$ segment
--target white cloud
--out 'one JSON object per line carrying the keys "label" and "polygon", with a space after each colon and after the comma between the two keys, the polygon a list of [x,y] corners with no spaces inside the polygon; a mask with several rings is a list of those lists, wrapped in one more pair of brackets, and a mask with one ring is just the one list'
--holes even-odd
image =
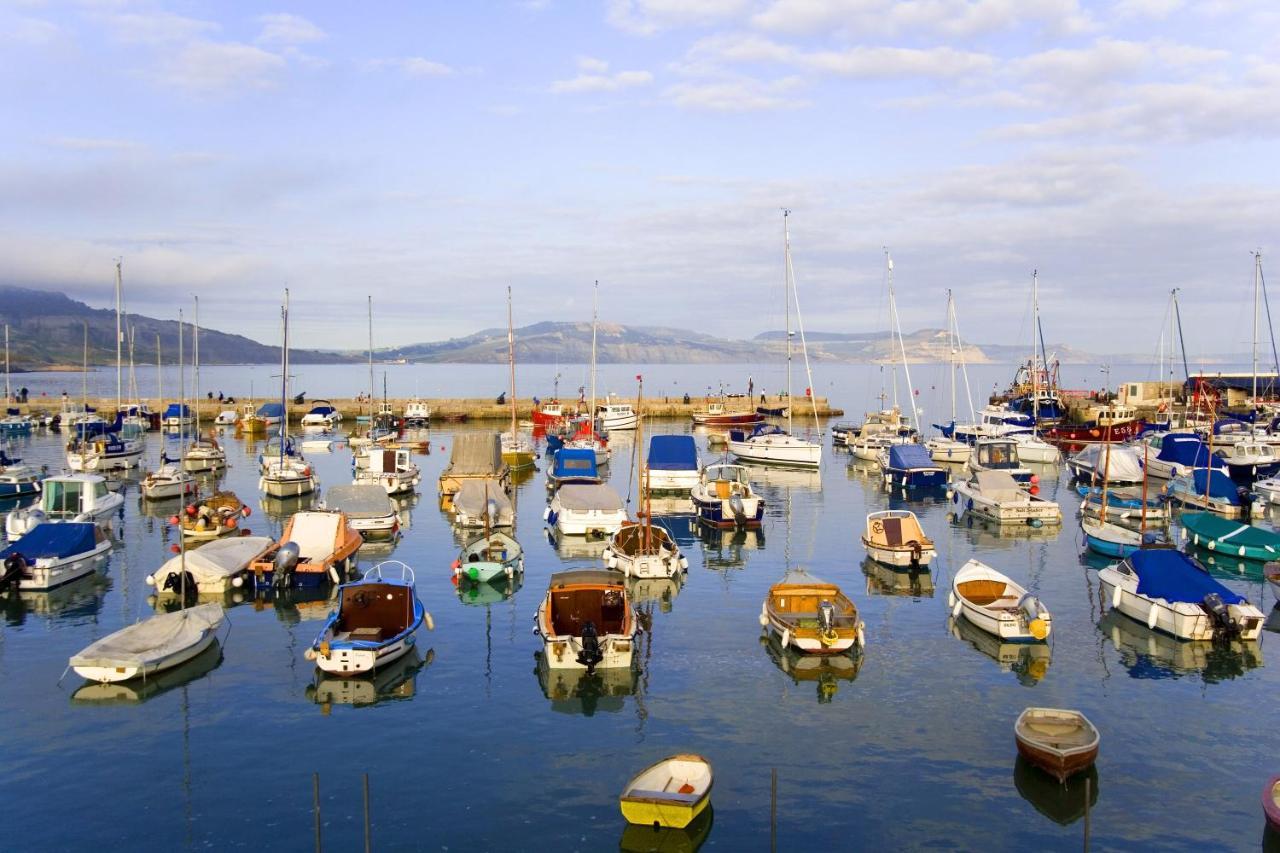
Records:
{"label": "white cloud", "polygon": [[664,29],[694,26],[705,26],[737,17],[748,8],[748,0],[609,0],[607,15],[609,23],[619,29],[639,35],[650,35]]}
{"label": "white cloud", "polygon": [[145,13],[124,13],[109,15],[106,20],[117,40],[132,44],[162,45],[186,42],[205,36],[220,29],[219,25],[213,22],[179,15],[167,12],[149,12]]}
{"label": "white cloud", "polygon": [[649,71],[637,70],[622,71],[610,74],[608,61],[589,57],[581,57],[576,61],[581,74],[573,78],[554,82],[549,86],[552,93],[578,93],[616,91],[623,89],[646,85],[653,81],[653,76]]}
{"label": "white cloud", "polygon": [[262,44],[296,45],[324,40],[328,36],[321,28],[306,19],[296,15],[285,13],[274,13],[260,16],[256,19],[262,26],[262,30],[257,39]]}
{"label": "white cloud", "polygon": [[798,77],[788,77],[770,81],[762,81],[747,77],[732,77],[719,79],[681,82],[667,88],[662,94],[681,107],[722,112],[742,112],[806,107],[808,102],[791,94],[801,83]]}
{"label": "white cloud", "polygon": [[609,66],[608,62],[598,59],[584,56],[578,58],[577,64],[580,71],[592,73],[603,73],[607,71]]}
{"label": "white cloud", "polygon": [[0,42],[7,42],[23,44],[38,47],[46,46],[50,44],[62,35],[62,29],[56,24],[47,20],[22,16],[9,21],[0,22]]}
{"label": "white cloud", "polygon": [[395,68],[410,77],[435,77],[450,76],[456,73],[455,69],[446,64],[419,56],[409,57],[372,60],[366,65],[371,69],[376,70],[386,68]]}
{"label": "white cloud", "polygon": [[273,84],[276,73],[285,67],[285,60],[280,56],[255,46],[232,42],[214,42],[197,40],[188,44],[162,62],[159,74],[159,83],[202,93],[214,93],[246,88],[264,88]]}
{"label": "white cloud", "polygon": [[1185,0],[1120,0],[1115,5],[1113,10],[1118,17],[1125,18],[1136,18],[1165,19],[1172,13],[1182,8],[1185,4]]}
{"label": "white cloud", "polygon": [[894,34],[920,32],[962,38],[1025,27],[1053,35],[1076,34],[1094,29],[1096,25],[1077,0],[774,0],[767,7],[750,18],[753,24],[763,30],[793,33],[807,33],[836,30],[848,33]]}
{"label": "white cloud", "polygon": [[986,54],[957,50],[949,47],[915,48],[858,46],[835,50],[806,50],[752,34],[730,34],[709,37],[698,41],[689,50],[686,61],[676,67],[688,74],[714,74],[726,63],[773,63],[790,65],[803,70],[867,79],[897,77],[922,77],[956,79],[989,72],[997,65],[995,58]]}

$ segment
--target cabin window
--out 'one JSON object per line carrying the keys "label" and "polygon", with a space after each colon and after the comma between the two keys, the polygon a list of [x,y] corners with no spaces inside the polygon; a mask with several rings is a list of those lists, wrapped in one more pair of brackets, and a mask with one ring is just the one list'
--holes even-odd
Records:
{"label": "cabin window", "polygon": [[94,486],[94,496],[97,498],[101,498],[107,496],[108,489],[105,482],[97,482]]}
{"label": "cabin window", "polygon": [[561,461],[561,466],[564,470],[577,471],[583,471],[590,470],[594,465],[594,460],[590,459],[565,459]]}
{"label": "cabin window", "polygon": [[1135,398],[1139,396],[1139,387],[1136,383],[1129,386],[1129,395]]}
{"label": "cabin window", "polygon": [[81,481],[54,481],[45,483],[44,502],[44,510],[55,512],[78,511],[80,506]]}

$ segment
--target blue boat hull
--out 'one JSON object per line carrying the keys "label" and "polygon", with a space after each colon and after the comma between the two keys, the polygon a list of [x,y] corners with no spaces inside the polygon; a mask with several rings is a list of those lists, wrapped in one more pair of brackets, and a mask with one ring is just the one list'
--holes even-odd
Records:
{"label": "blue boat hull", "polygon": [[[731,515],[726,515],[723,511],[723,505],[720,501],[708,502],[703,502],[693,499],[696,512],[699,522],[713,527],[730,528],[739,526],[737,519]],[[760,527],[764,513],[764,504],[762,500],[757,506],[757,510],[754,516],[746,519],[741,526],[750,527]]]}
{"label": "blue boat hull", "polygon": [[924,489],[945,487],[948,481],[948,473],[940,469],[887,469],[887,474],[893,486]]}
{"label": "blue boat hull", "polygon": [[1091,550],[1104,556],[1119,558],[1125,558],[1139,550],[1139,546],[1128,545],[1111,542],[1090,535],[1085,533],[1086,546]]}
{"label": "blue boat hull", "polygon": [[30,496],[35,495],[40,493],[40,486],[38,482],[30,483],[0,483],[0,499],[9,498]]}

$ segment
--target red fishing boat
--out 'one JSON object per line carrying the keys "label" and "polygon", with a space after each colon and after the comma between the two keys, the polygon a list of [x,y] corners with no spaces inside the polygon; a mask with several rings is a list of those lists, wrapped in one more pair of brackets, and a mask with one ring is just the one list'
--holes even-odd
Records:
{"label": "red fishing boat", "polygon": [[728,410],[724,402],[709,402],[705,409],[695,412],[691,416],[694,425],[715,426],[750,425],[762,422],[763,416],[754,411],[742,411],[732,412]]}
{"label": "red fishing boat", "polygon": [[536,406],[532,411],[531,418],[534,427],[544,430],[557,427],[565,423],[568,417],[562,404],[554,399]]}
{"label": "red fishing boat", "polygon": [[1137,417],[1136,408],[1112,404],[1100,409],[1094,421],[1082,424],[1060,424],[1043,431],[1042,437],[1047,441],[1069,449],[1080,449],[1087,445],[1101,443],[1106,439],[1107,427],[1110,427],[1110,440],[1114,442],[1123,442],[1137,437],[1146,423]]}

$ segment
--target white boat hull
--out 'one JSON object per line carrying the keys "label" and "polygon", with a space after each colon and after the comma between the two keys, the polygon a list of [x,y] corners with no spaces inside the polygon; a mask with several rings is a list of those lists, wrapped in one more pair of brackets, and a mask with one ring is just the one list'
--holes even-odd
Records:
{"label": "white boat hull", "polygon": [[606,547],[603,556],[605,564],[608,568],[621,572],[629,578],[650,579],[663,579],[676,577],[687,568],[687,560],[675,552],[664,549],[656,554],[625,555],[616,552],[610,547]]}
{"label": "white boat hull", "polygon": [[[577,660],[577,656],[582,650],[581,638],[575,636],[561,635],[544,636],[538,631],[543,643],[544,658],[551,669],[586,670],[586,666]],[[629,668],[633,665],[635,638],[614,634],[610,634],[599,637],[600,649],[604,656],[600,663],[596,664],[595,669]]]}
{"label": "white boat hull", "polygon": [[785,625],[768,614],[766,606],[762,611],[766,632],[777,639],[780,646],[790,648],[807,655],[826,655],[841,654],[863,644],[859,640],[864,631],[860,625],[856,636],[847,637],[838,637],[834,642],[826,643],[815,637],[798,637]]}
{"label": "white boat hull", "polygon": [[649,490],[653,492],[689,492],[700,482],[700,471],[693,469],[683,471],[650,469],[647,474]]}
{"label": "white boat hull", "polygon": [[139,446],[119,454],[101,455],[94,453],[80,453],[68,452],[67,457],[68,466],[72,471],[81,472],[87,471],[96,472],[119,470],[127,470],[139,466],[143,448]]}
{"label": "white boat hull", "polygon": [[928,441],[925,445],[929,452],[932,460],[936,462],[962,464],[967,462],[972,454],[972,447],[966,443],[946,438],[938,438]]}
{"label": "white boat hull", "polygon": [[806,467],[819,467],[821,459],[822,445],[792,436],[777,434],[751,437],[744,441],[728,441],[728,448],[731,454],[742,460],[762,463]]}
{"label": "white boat hull", "polygon": [[264,477],[260,479],[259,486],[265,495],[275,498],[288,498],[302,496],[314,492],[318,485],[318,478],[314,474],[307,476],[286,478]]}
{"label": "white boat hull", "polygon": [[[1210,617],[1198,604],[1187,602],[1169,602],[1163,599],[1153,599],[1137,593],[1138,578],[1133,575],[1124,575],[1111,566],[1099,572],[1101,600],[1111,608],[1155,631],[1169,635],[1181,640],[1212,640],[1214,636],[1213,623]],[[1257,641],[1264,622],[1264,616],[1253,604],[1228,604],[1228,612],[1244,625],[1239,638],[1246,641]]]}
{"label": "white boat hull", "polygon": [[967,513],[1003,524],[1060,524],[1062,520],[1061,510],[1056,503],[1027,495],[1030,500],[1013,502],[995,502],[968,488],[968,484],[963,482],[953,484],[952,504],[954,512],[958,515]]}
{"label": "white boat hull", "polygon": [[420,481],[420,473],[416,471],[412,472],[380,473],[370,471],[366,469],[358,469],[353,481],[354,485],[370,484],[380,486],[389,496],[414,492]]}
{"label": "white boat hull", "polygon": [[415,647],[415,638],[411,635],[392,643],[373,649],[333,648],[327,656],[317,653],[314,660],[317,666],[323,673],[345,677],[356,676],[369,673],[404,656]]}
{"label": "white boat hull", "polygon": [[26,570],[32,576],[21,578],[18,585],[19,591],[48,591],[71,583],[95,572],[98,565],[111,547],[111,541],[102,541],[92,551],[66,559],[40,559]]}
{"label": "white boat hull", "polygon": [[210,647],[216,641],[217,631],[210,629],[194,644],[182,650],[156,661],[143,665],[120,667],[86,666],[72,667],[77,674],[88,680],[99,683],[112,683],[126,681],[176,667],[196,657]]}
{"label": "white boat hull", "polygon": [[612,512],[604,512],[595,510],[585,511],[558,509],[556,513],[555,528],[564,535],[579,536],[598,535],[607,536],[617,531],[627,519],[625,509]]}
{"label": "white boat hull", "polygon": [[[867,543],[864,539],[864,545],[869,556],[874,560],[885,565],[901,568],[911,568],[913,553],[910,548],[887,548]],[[919,567],[926,568],[937,555],[935,548],[929,548],[921,551],[918,560]]]}

